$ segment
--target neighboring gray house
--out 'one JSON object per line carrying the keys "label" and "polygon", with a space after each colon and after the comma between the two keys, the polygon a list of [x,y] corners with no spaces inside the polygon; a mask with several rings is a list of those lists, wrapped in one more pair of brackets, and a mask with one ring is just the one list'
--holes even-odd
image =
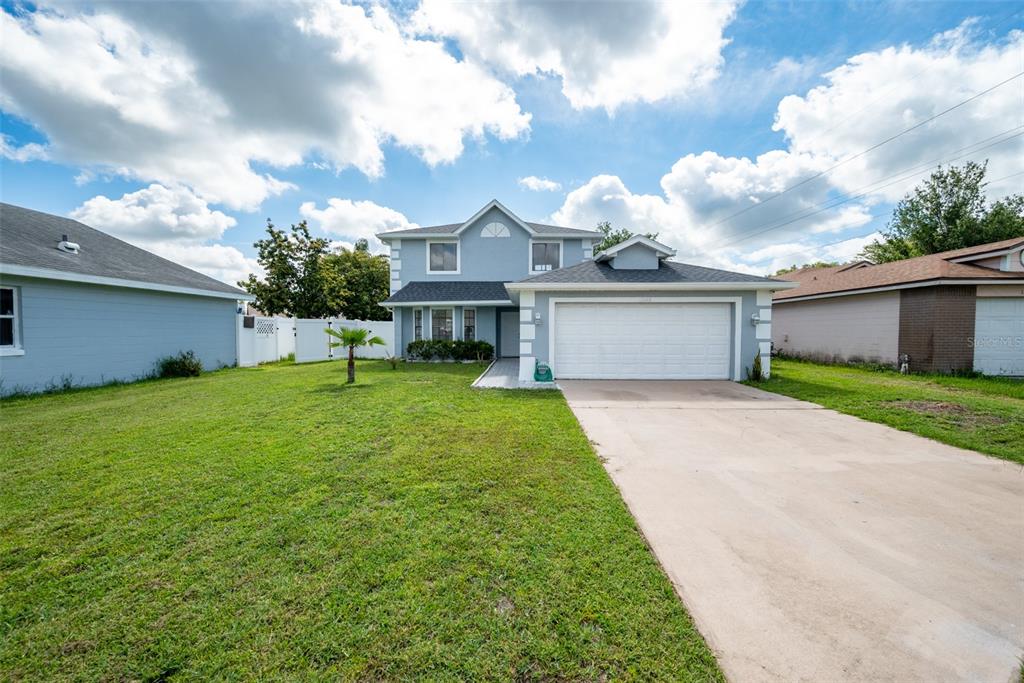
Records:
{"label": "neighboring gray house", "polygon": [[242,291],[126,243],[76,221],[7,204],[0,204],[0,394],[22,391],[39,391],[68,384],[79,386],[141,378],[153,372],[157,359],[186,350],[194,351],[207,369],[236,364],[237,302],[253,298]]}
{"label": "neighboring gray house", "polygon": [[868,361],[896,366],[904,356],[913,372],[948,372],[972,370],[991,375],[1024,376],[1024,236],[1013,239],[876,265],[865,261],[825,268],[806,268],[781,276],[800,284],[797,288],[775,294],[774,344],[777,351],[829,362]]}
{"label": "neighboring gray house", "polygon": [[377,236],[390,247],[392,262],[392,296],[382,304],[394,311],[396,348],[403,350],[413,339],[482,339],[494,343],[499,357],[519,357],[519,379],[532,380],[537,361],[550,365],[556,378],[683,379],[741,379],[758,354],[767,372],[770,363],[771,307],[773,291],[795,287],[793,283],[673,262],[673,249],[639,235],[594,257],[593,246],[602,239],[598,232],[524,222],[494,199],[464,223],[382,233]]}

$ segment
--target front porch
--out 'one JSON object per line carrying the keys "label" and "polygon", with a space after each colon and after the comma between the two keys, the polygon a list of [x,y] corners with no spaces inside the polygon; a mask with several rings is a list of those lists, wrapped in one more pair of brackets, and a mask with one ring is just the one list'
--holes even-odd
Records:
{"label": "front porch", "polygon": [[472,387],[482,389],[494,388],[505,389],[561,389],[555,382],[520,381],[519,376],[520,358],[498,358],[473,382]]}

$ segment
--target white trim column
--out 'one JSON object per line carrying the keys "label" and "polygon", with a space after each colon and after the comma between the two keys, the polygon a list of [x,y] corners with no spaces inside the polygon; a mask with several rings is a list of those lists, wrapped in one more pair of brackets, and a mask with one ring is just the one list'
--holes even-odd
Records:
{"label": "white trim column", "polygon": [[520,323],[519,374],[519,381],[524,382],[533,381],[536,362],[533,349],[536,331],[533,321],[533,312],[535,304],[535,293],[531,291],[523,291],[520,295]]}
{"label": "white trim column", "polygon": [[400,277],[401,263],[400,257],[401,239],[393,239],[388,242],[390,265],[390,291],[392,295],[400,289],[402,285]]}
{"label": "white trim column", "polygon": [[756,338],[758,342],[763,377],[768,378],[771,374],[771,344],[772,334],[771,329],[772,311],[771,307],[772,301],[772,292],[768,290],[757,290],[756,299],[758,310],[759,322],[756,327]]}

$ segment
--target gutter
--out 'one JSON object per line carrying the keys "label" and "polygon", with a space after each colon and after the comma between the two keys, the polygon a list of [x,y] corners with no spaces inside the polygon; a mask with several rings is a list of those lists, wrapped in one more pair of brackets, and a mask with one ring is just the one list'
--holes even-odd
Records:
{"label": "gutter", "polygon": [[255,301],[255,296],[242,291],[230,292],[157,283],[102,276],[98,276],[44,268],[6,264],[0,264],[0,275],[7,275],[46,279],[80,283],[118,287],[228,299],[239,301]]}
{"label": "gutter", "polygon": [[775,291],[793,289],[799,286],[799,283],[788,281],[743,282],[699,282],[647,283],[621,283],[603,282],[599,283],[531,282],[529,280],[505,284],[508,291],[639,291],[684,291],[691,290],[712,291],[741,290],[745,291],[768,290]]}

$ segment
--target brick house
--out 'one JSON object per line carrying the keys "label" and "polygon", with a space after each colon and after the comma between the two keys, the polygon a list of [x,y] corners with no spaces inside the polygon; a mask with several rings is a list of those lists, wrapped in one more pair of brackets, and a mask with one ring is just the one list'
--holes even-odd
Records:
{"label": "brick house", "polygon": [[799,283],[799,287],[774,293],[772,331],[774,348],[786,354],[827,361],[845,362],[868,361],[897,365],[901,356],[907,355],[911,371],[947,373],[972,369],[990,375],[1024,376],[1024,237],[879,265],[862,261],[829,268],[805,268],[781,277]]}

